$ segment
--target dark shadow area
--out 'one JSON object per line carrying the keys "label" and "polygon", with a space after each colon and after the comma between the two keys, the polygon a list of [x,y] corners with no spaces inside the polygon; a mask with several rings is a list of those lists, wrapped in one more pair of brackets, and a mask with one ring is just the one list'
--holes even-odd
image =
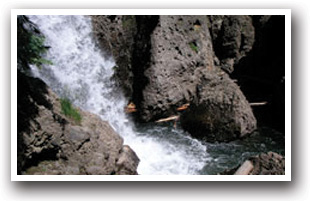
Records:
{"label": "dark shadow area", "polygon": [[[136,17],[135,15],[137,27],[137,33],[134,39],[134,45],[132,59],[133,84],[133,95],[132,95],[134,103],[141,103],[143,100],[143,93],[142,95],[143,90],[148,83],[148,78],[144,74],[145,70],[150,67],[151,55],[151,40],[150,36],[157,25],[159,20],[159,16],[153,15],[145,16],[141,16],[137,15]],[[138,115],[135,117],[139,117],[142,115]],[[136,104],[138,106],[142,104]]]}
{"label": "dark shadow area", "polygon": [[18,101],[17,99],[18,106],[17,104],[18,114],[18,133],[25,132],[30,132],[29,127],[30,129],[30,121],[34,119],[38,114],[38,105],[42,105],[48,109],[52,109],[52,105],[46,98],[46,94],[48,93],[46,84],[41,80],[37,78],[33,78],[26,75],[18,70],[17,90],[18,96],[17,95]]}
{"label": "dark shadow area", "polygon": [[37,166],[40,162],[45,161],[51,161],[58,160],[57,153],[59,152],[59,148],[57,145],[56,147],[48,149],[45,149],[40,152],[41,153],[36,153],[32,154],[32,156],[30,160],[26,160],[24,165],[23,166],[22,171],[25,170],[26,170],[31,167]]}
{"label": "dark shadow area", "polygon": [[17,148],[18,172],[19,175],[20,173],[26,163],[33,163],[31,162],[27,162],[24,156],[25,150],[24,138],[23,134],[28,134],[32,132],[31,128],[33,127],[32,124],[35,124],[35,126],[40,127],[40,125],[34,120],[38,114],[38,106],[41,105],[49,109],[52,109],[52,105],[46,98],[46,94],[48,93],[46,84],[41,80],[37,78],[33,78],[26,75],[18,70],[17,83],[17,133],[17,139],[18,141]]}
{"label": "dark shadow area", "polygon": [[258,121],[258,126],[268,126],[284,133],[285,107],[285,16],[278,16],[274,15],[264,22],[260,16],[253,16],[253,22],[255,29],[255,42],[253,48],[249,54],[241,59],[234,67],[234,71],[231,76],[234,79],[238,79],[238,84],[247,98],[249,102],[267,102],[266,105],[253,107],[254,114]]}

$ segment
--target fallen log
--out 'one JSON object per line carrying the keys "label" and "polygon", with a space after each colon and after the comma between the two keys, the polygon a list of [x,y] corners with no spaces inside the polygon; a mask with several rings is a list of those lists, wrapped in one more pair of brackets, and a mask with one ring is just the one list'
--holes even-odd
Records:
{"label": "fallen log", "polygon": [[233,174],[236,175],[249,175],[250,173],[254,168],[254,167],[251,161],[247,160],[237,169],[237,171]]}
{"label": "fallen log", "polygon": [[135,109],[131,109],[125,108],[125,112],[128,113],[132,113],[138,111]]}
{"label": "fallen log", "polygon": [[262,106],[267,104],[269,102],[265,101],[263,102],[249,103],[250,106]]}
{"label": "fallen log", "polygon": [[177,111],[182,111],[188,108],[190,104],[188,103],[185,104],[177,108]]}
{"label": "fallen log", "polygon": [[179,118],[179,115],[173,115],[175,116],[171,116],[166,118],[160,119],[154,122],[158,123],[161,122],[165,122],[169,121],[176,120]]}

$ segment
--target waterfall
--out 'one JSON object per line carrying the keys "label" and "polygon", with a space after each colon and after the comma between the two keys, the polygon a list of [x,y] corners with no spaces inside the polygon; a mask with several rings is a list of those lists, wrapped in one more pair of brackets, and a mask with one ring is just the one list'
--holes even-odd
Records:
{"label": "waterfall", "polygon": [[112,58],[105,60],[95,42],[93,37],[91,20],[89,16],[47,16],[29,16],[30,20],[37,25],[46,38],[46,45],[50,48],[45,58],[53,62],[53,65],[44,66],[40,69],[32,67],[33,74],[43,80],[61,97],[67,97],[77,106],[83,109],[98,115],[104,120],[108,121],[111,125],[124,139],[124,143],[129,145],[137,154],[140,159],[140,163],[138,167],[138,173],[143,175],[154,174],[177,174],[181,175],[192,174],[197,174],[204,166],[209,159],[205,146],[197,140],[193,139],[181,130],[168,127],[164,127],[153,125],[139,130],[129,121],[124,112],[124,107],[127,103],[120,90],[115,87],[112,79],[114,62]]}

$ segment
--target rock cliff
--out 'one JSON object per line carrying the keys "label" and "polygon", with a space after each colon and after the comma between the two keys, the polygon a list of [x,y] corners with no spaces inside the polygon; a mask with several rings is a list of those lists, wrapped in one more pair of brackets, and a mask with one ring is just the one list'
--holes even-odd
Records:
{"label": "rock cliff", "polygon": [[221,67],[225,72],[232,73],[234,70],[234,66],[238,63],[240,59],[246,56],[252,49],[253,45],[255,41],[255,30],[251,16],[241,15],[227,15],[225,16],[208,16],[210,29],[213,45],[214,45],[215,59],[219,59],[217,65]]}
{"label": "rock cliff", "polygon": [[271,16],[225,16],[208,16],[211,36],[215,54],[215,64],[228,73],[232,78],[236,80],[242,91],[246,97],[250,102],[267,102],[266,106],[253,108],[255,116],[258,120],[259,126],[268,126],[278,130],[284,133],[285,101],[284,93],[285,85],[285,17],[277,15]]}
{"label": "rock cliff", "polygon": [[40,79],[30,77],[18,71],[18,165],[18,174],[67,174],[71,175],[86,174],[98,175],[125,174],[137,174],[137,168],[139,160],[134,151],[128,146],[123,144],[123,140],[112,128],[108,122],[103,121],[96,115],[80,110],[79,111],[82,117],[82,121],[78,123],[74,120],[65,116],[62,112],[59,98]]}
{"label": "rock cliff", "polygon": [[[190,133],[196,135],[196,131],[200,128],[200,135],[209,131],[221,136],[212,139],[224,140],[222,133],[228,131],[228,140],[243,136],[253,131],[256,127],[256,120],[248,103],[239,88],[226,74],[221,67],[214,64],[215,57],[209,27],[210,23],[207,16],[93,16],[94,32],[103,48],[113,55],[116,61],[116,77],[126,94],[135,103],[138,113],[134,116],[140,121],[147,122],[152,121],[175,114],[178,107],[186,103],[190,103],[192,112],[196,104],[203,115],[196,116],[196,112],[191,113],[187,112],[182,115],[184,121],[180,121]],[[222,60],[236,56],[240,57],[246,52],[250,42],[242,45],[240,40],[236,41],[235,36],[223,36],[224,31],[219,31],[218,38],[227,38],[225,44],[229,53],[237,44],[238,50],[237,54],[223,53]],[[239,27],[244,23],[248,23],[248,18],[237,19],[232,21]],[[224,116],[218,114],[227,112],[227,107],[231,108],[231,114]],[[242,38],[247,33],[239,31],[237,37]],[[212,112],[204,106],[210,102],[212,106]],[[227,46],[230,40],[234,40],[235,45]],[[213,119],[212,123],[207,123],[209,116]],[[202,82],[206,76],[210,82]],[[233,98],[241,102],[229,100]],[[190,125],[194,122],[195,128]],[[200,117],[206,119],[200,121]],[[225,128],[221,128],[225,123]],[[191,119],[191,121],[184,120]]]}

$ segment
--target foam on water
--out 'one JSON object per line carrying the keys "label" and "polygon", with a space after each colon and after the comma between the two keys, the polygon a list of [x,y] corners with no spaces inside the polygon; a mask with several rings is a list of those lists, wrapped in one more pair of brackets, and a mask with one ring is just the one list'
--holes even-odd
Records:
{"label": "foam on water", "polygon": [[133,125],[127,118],[123,110],[126,102],[120,90],[115,87],[112,79],[114,62],[113,59],[105,60],[102,55],[93,38],[91,20],[89,16],[60,16],[29,16],[30,20],[37,25],[46,38],[46,45],[50,47],[46,58],[52,61],[54,65],[44,66],[40,71],[37,67],[32,67],[33,74],[42,79],[60,96],[69,98],[75,104],[83,109],[99,115],[102,119],[108,121],[112,126],[124,139],[125,143],[132,147],[140,159],[140,163],[138,169],[138,174],[195,174],[203,168],[208,158],[206,147],[198,141],[187,136],[183,131],[179,130],[156,126],[141,130],[135,129]]}

